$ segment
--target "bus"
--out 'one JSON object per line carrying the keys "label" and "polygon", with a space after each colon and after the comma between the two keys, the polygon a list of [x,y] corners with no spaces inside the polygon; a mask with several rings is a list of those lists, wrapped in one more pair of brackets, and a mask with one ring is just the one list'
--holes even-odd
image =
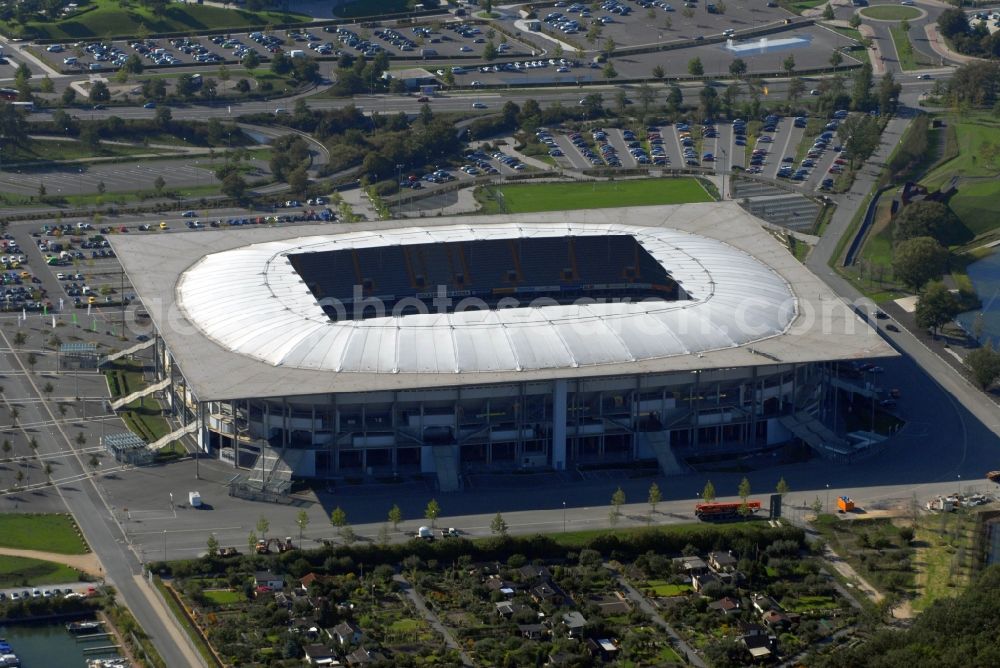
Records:
{"label": "bus", "polygon": [[[695,508],[695,514],[698,519],[705,520],[710,520],[733,519],[740,516],[740,510],[743,504],[740,502],[731,503],[719,502],[697,504]],[[747,515],[751,515],[761,510],[761,501],[750,500],[746,502],[748,512]]]}
{"label": "bus", "polygon": [[28,113],[35,111],[35,107],[34,102],[26,101],[16,101],[11,103],[15,108],[22,110]]}

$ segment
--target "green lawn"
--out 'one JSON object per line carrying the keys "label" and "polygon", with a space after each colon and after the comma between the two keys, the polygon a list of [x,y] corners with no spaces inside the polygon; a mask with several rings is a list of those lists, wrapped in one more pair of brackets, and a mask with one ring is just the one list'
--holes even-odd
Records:
{"label": "green lawn", "polygon": [[917,8],[901,5],[878,5],[876,6],[866,7],[860,10],[860,14],[864,17],[879,20],[891,21],[912,20],[917,18],[922,14]]}
{"label": "green lawn", "polygon": [[69,515],[61,514],[1,514],[0,519],[0,547],[36,550],[64,554],[85,554],[90,551],[86,543],[77,533],[76,523]]}
{"label": "green lawn", "polygon": [[830,596],[812,595],[807,595],[794,598],[788,603],[783,604],[784,608],[792,612],[805,612],[815,610],[824,610],[840,608],[841,604],[838,600]]}
{"label": "green lawn", "polygon": [[0,30],[7,34],[38,39],[69,40],[115,37],[132,37],[144,30],[152,35],[163,33],[189,33],[199,31],[237,29],[258,26],[308,22],[310,17],[300,14],[271,11],[256,12],[194,4],[170,3],[161,15],[154,15],[152,11],[135,3],[123,8],[118,0],[92,0],[88,3],[81,0],[81,11],[74,15],[58,21],[32,21],[23,26],[7,22],[0,23]]}
{"label": "green lawn", "polygon": [[240,592],[227,590],[206,590],[203,593],[205,599],[215,605],[228,605],[243,602],[246,600],[244,595]]}
{"label": "green lawn", "polygon": [[9,556],[0,556],[0,587],[13,587],[57,584],[80,581],[80,574],[75,570],[63,565],[52,562],[28,558]]}
{"label": "green lawn", "polygon": [[[933,65],[921,52],[917,51],[912,47],[911,36],[898,25],[890,26],[891,35],[898,55],[901,68],[905,71],[919,69]],[[907,7],[900,7],[900,9],[910,9]]]}
{"label": "green lawn", "polygon": [[336,11],[336,16],[346,18],[374,16],[390,13],[394,13],[405,12],[411,9],[414,3],[410,0],[356,0],[339,7]]}
{"label": "green lawn", "polygon": [[984,181],[960,183],[959,191],[949,200],[949,206],[953,211],[963,222],[968,229],[978,236],[995,228],[998,223],[998,203],[1000,203],[1000,181],[996,180],[982,180]]}
{"label": "green lawn", "polygon": [[501,189],[488,188],[479,193],[486,209],[492,201],[495,208],[510,213],[525,213],[530,212],[670,204],[713,201],[698,180],[691,178],[674,179],[652,179],[582,183],[532,184],[504,185]]}
{"label": "green lawn", "polygon": [[[992,177],[1000,174],[1000,168],[995,160],[993,164],[981,159],[981,149],[984,144],[1000,145],[1000,120],[985,112],[968,114],[963,118],[952,116],[944,117],[944,122],[949,125],[954,132],[957,145],[957,155],[939,165],[922,179],[921,183],[931,189],[936,189],[946,183],[955,175],[970,177]],[[950,154],[954,153],[946,148],[945,153]]]}
{"label": "green lawn", "polygon": [[808,9],[812,9],[827,4],[827,0],[781,0],[779,3],[781,7],[796,14],[802,14],[802,12]]}
{"label": "green lawn", "polygon": [[838,26],[825,26],[846,37],[856,40],[858,44],[852,46],[847,55],[858,60],[863,63],[870,63],[870,55],[868,50],[861,44],[863,37],[858,29]]}
{"label": "green lawn", "polygon": [[691,585],[683,585],[671,584],[661,580],[648,580],[642,589],[652,591],[656,596],[663,597],[670,597],[685,594],[691,591]]}
{"label": "green lawn", "polygon": [[7,147],[2,156],[5,164],[32,162],[46,162],[56,160],[72,160],[105,157],[127,157],[136,155],[167,154],[163,149],[153,149],[141,146],[127,146],[108,144],[101,144],[95,148],[89,147],[77,141],[43,140],[36,139],[24,146],[11,145]]}
{"label": "green lawn", "polygon": [[644,527],[631,527],[615,529],[605,529],[585,530],[548,534],[551,539],[563,547],[577,549],[588,546],[593,540],[602,536],[614,535],[623,540],[627,540],[630,535],[649,532],[673,535],[699,535],[706,531],[716,531],[729,535],[733,540],[740,536],[752,538],[771,529],[767,522],[750,520],[749,521],[717,524],[700,522]]}
{"label": "green lawn", "polygon": [[387,632],[400,634],[415,633],[423,629],[423,624],[420,620],[409,618],[404,618],[393,621],[387,628]]}

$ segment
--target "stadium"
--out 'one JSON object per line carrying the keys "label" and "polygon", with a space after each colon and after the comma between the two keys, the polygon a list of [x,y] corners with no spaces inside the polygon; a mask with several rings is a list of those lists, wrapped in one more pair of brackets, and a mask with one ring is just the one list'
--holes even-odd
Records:
{"label": "stadium", "polygon": [[834,371],[845,362],[895,355],[883,339],[802,265],[754,218],[733,202],[492,216],[440,217],[429,219],[117,237],[111,242],[154,325],[155,368],[168,406],[181,431],[191,433],[203,451],[245,470],[235,484],[246,490],[282,492],[294,477],[379,479],[398,475],[427,475],[444,491],[458,490],[466,473],[656,462],[665,474],[681,473],[696,462],[766,451],[794,441],[807,444],[823,456],[849,459],[859,444],[837,435],[829,409],[831,388],[845,383]]}

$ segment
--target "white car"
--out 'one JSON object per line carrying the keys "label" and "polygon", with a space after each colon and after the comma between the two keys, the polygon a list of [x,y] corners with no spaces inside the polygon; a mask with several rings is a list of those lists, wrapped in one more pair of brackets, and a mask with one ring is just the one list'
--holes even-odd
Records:
{"label": "white car", "polygon": [[487,107],[488,106],[484,103],[480,102],[475,102],[472,104],[472,108],[477,109],[486,109]]}

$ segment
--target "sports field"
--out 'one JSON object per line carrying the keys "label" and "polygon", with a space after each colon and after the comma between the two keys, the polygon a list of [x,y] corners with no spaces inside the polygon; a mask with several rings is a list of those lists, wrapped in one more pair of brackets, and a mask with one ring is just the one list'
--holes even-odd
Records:
{"label": "sports field", "polygon": [[492,203],[494,210],[509,213],[524,213],[576,209],[604,208],[710,202],[712,198],[698,180],[691,178],[673,179],[650,179],[619,181],[605,181],[586,183],[558,183],[505,185],[501,188],[491,188],[483,192],[480,198],[487,210]]}
{"label": "sports field", "polygon": [[76,524],[70,516],[62,514],[1,514],[0,519],[0,547],[34,550],[64,554],[85,554],[90,551],[87,545],[78,534]]}

